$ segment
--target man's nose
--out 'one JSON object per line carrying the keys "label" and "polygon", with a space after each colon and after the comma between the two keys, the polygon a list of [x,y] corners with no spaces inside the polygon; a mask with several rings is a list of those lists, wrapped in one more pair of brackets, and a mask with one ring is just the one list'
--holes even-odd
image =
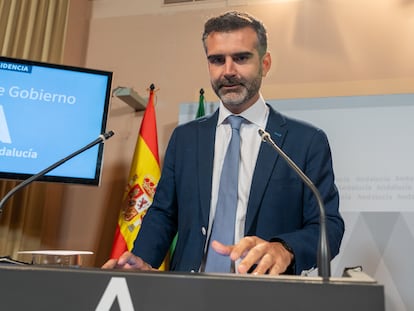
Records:
{"label": "man's nose", "polygon": [[236,73],[236,69],[235,64],[232,58],[230,57],[226,57],[225,63],[224,66],[224,75],[227,76],[234,76]]}

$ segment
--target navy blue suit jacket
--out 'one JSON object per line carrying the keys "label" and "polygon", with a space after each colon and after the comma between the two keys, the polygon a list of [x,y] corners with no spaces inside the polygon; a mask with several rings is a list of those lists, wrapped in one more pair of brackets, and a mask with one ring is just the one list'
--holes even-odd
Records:
{"label": "navy blue suit jacket", "polygon": [[[172,134],[166,153],[162,172],[154,200],[143,221],[141,229],[135,242],[133,252],[155,267],[159,266],[163,260],[177,231],[179,236],[170,269],[178,271],[198,271],[202,262],[207,234],[211,197],[215,134],[218,116],[217,111],[210,116],[201,118],[177,127]],[[294,252],[295,260],[295,272],[299,273],[316,265],[319,230],[319,209],[314,196],[295,173],[269,145],[262,143],[259,153],[253,177],[246,216],[245,235],[254,235],[266,240],[281,239],[287,243]],[[339,198],[334,179],[330,149],[327,138],[323,131],[303,122],[287,118],[271,108],[266,129],[278,146],[282,148],[308,176],[319,190],[324,201],[326,211],[329,242],[332,258],[338,253],[344,230],[344,224],[338,210]]]}

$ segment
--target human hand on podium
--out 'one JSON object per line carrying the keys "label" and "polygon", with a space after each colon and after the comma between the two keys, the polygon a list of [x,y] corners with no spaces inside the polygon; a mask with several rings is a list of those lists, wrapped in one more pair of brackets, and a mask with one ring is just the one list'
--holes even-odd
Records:
{"label": "human hand on podium", "polygon": [[[236,245],[225,245],[217,241],[212,242],[213,249],[220,254],[230,256],[231,260],[235,261],[240,259],[241,260],[237,268],[239,274],[243,274],[250,273],[258,275],[263,274],[278,275],[286,271],[295,256],[283,246],[281,242],[269,242],[258,237],[254,236],[246,236],[240,240]],[[124,269],[146,271],[159,271],[139,257],[129,252],[125,252],[117,259],[109,259],[102,267],[102,269]]]}
{"label": "human hand on podium", "polygon": [[140,258],[141,257],[136,256],[130,252],[125,252],[117,259],[110,259],[100,268],[105,269],[127,269],[131,270],[150,271],[159,271],[153,267]]}
{"label": "human hand on podium", "polygon": [[[215,251],[223,255],[228,255],[234,261],[241,259],[241,260],[237,268],[238,273],[244,274],[249,272],[253,274],[259,275],[263,274],[278,275],[286,271],[294,257],[293,253],[287,250],[283,244],[279,242],[269,242],[256,236],[246,236],[240,240],[236,245],[225,245],[217,241],[212,241],[212,246]],[[253,267],[255,268],[251,271],[250,271]]]}

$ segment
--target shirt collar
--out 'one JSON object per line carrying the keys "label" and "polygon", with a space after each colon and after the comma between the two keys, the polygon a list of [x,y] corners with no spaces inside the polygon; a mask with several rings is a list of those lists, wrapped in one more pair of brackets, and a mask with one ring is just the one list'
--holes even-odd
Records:
{"label": "shirt collar", "polygon": [[[267,106],[264,99],[260,93],[259,95],[259,99],[250,107],[238,115],[241,116],[250,122],[262,128],[265,128],[267,120],[269,108]],[[218,119],[217,126],[221,125],[228,116],[233,114],[225,107],[220,100],[219,109],[219,115]]]}

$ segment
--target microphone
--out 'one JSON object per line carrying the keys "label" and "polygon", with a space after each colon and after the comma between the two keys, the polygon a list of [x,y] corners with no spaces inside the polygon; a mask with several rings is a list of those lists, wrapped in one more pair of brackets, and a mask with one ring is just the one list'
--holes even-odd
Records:
{"label": "microphone", "polygon": [[323,278],[323,281],[328,281],[331,274],[330,263],[330,251],[328,241],[326,225],[326,218],[324,204],[322,199],[320,193],[313,183],[306,175],[282,149],[276,145],[276,143],[271,139],[270,134],[263,130],[259,128],[258,133],[261,137],[262,141],[266,142],[278,152],[278,153],[297,174],[302,180],[311,190],[315,196],[317,200],[319,208],[320,216],[320,231],[318,247],[317,261],[318,271],[318,275]]}
{"label": "microphone", "polygon": [[15,187],[10,190],[3,198],[0,202],[0,216],[4,206],[6,202],[12,195],[32,182],[38,179],[52,170],[56,168],[79,154],[104,141],[108,139],[114,135],[114,131],[109,131],[109,132],[99,135],[99,137],[85,146],[66,157],[53,164],[40,172],[23,181],[23,182],[19,184]]}

